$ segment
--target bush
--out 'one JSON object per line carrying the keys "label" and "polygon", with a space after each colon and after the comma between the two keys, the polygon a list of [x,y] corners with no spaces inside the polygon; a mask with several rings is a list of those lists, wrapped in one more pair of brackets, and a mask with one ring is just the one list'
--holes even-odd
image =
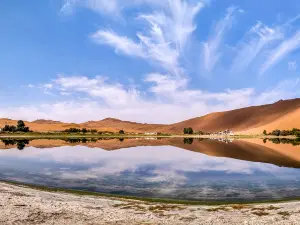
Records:
{"label": "bush", "polygon": [[263,132],[264,135],[267,135],[267,131],[265,129]]}
{"label": "bush", "polygon": [[70,129],[66,129],[65,132],[70,133],[79,133],[82,131],[80,129],[74,128],[68,128]]}
{"label": "bush", "polygon": [[119,133],[120,134],[122,135],[125,134],[124,130],[120,130]]}
{"label": "bush", "polygon": [[80,131],[85,134],[89,131],[85,128],[84,128]]}
{"label": "bush", "polygon": [[193,134],[194,133],[192,128],[190,127],[188,128],[184,128],[184,134]]}
{"label": "bush", "polygon": [[17,122],[17,126],[11,125],[5,125],[3,129],[1,130],[4,132],[30,132],[30,131],[29,127],[25,126],[25,125],[24,121],[20,120]]}

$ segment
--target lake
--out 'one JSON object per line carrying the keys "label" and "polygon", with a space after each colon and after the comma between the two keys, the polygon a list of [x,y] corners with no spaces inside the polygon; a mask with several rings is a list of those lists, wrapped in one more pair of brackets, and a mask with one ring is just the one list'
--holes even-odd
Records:
{"label": "lake", "polygon": [[223,201],[243,202],[269,200],[294,199],[300,197],[300,141],[285,139],[265,139],[225,140],[165,138],[100,139],[75,139],[53,140],[39,139],[33,140],[0,139],[0,179],[38,185],[128,196],[154,198],[203,201],[208,202]]}

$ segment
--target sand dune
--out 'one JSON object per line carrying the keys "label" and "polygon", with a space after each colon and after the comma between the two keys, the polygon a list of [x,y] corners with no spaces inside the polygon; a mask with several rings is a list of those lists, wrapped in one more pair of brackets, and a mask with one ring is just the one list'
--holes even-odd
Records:
{"label": "sand dune", "polygon": [[[41,132],[54,131],[62,131],[70,127],[94,129],[101,131],[106,131],[117,132],[122,129],[128,132],[142,133],[147,132],[158,132],[178,134],[182,134],[184,127],[191,127],[196,131],[214,132],[227,129],[230,129],[236,132],[251,134],[261,134],[265,130],[270,131],[276,129],[285,129],[300,128],[300,99],[293,99],[291,100],[282,100],[273,104],[243,108],[229,111],[212,113],[204,116],[191,119],[177,123],[168,125],[158,124],[148,124],[138,123],[110,118],[98,121],[89,121],[81,124],[69,123],[65,123],[57,121],[45,120],[38,120],[26,123],[32,130]],[[7,124],[10,125],[15,125],[17,121],[8,119],[0,119],[0,128]]]}

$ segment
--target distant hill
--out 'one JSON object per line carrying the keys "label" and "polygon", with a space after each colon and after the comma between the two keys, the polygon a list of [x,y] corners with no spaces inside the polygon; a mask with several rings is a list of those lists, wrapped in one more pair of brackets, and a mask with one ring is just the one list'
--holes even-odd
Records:
{"label": "distant hill", "polygon": [[[96,129],[99,131],[106,131],[117,132],[122,129],[128,132],[144,133],[145,132],[160,132],[167,133],[182,134],[184,127],[191,127],[196,131],[214,132],[227,129],[233,130],[235,132],[251,134],[261,134],[264,130],[271,131],[275,129],[285,129],[300,128],[300,99],[293,99],[291,100],[282,100],[272,104],[244,108],[223,112],[218,112],[180,122],[178,123],[168,125],[158,124],[146,124],[120,120],[113,118],[108,118],[98,121],[89,121],[81,124],[69,123],[65,123],[57,121],[45,120],[38,120],[31,122],[25,122],[32,130],[41,132],[50,131],[61,131],[72,127],[81,128]],[[10,125],[15,125],[17,121],[8,119],[0,119],[0,128],[7,124]]]}

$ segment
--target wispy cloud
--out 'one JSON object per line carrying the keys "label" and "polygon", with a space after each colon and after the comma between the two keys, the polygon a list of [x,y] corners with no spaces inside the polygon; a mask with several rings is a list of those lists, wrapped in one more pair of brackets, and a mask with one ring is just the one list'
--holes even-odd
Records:
{"label": "wispy cloud", "polygon": [[297,31],[292,37],[288,39],[283,41],[274,51],[272,51],[266,62],[263,65],[260,70],[260,73],[261,75],[271,68],[288,55],[300,47],[300,31]]}
{"label": "wispy cloud", "polygon": [[96,12],[105,13],[112,14],[110,13],[118,14],[121,8],[121,5],[120,5],[118,0],[64,0],[64,2],[61,8],[61,12],[63,13],[67,13],[68,14],[73,12],[75,7],[85,7],[95,11]]}
{"label": "wispy cloud", "polygon": [[233,62],[232,67],[232,71],[236,71],[239,72],[247,68],[267,46],[279,40],[284,38],[284,34],[282,32],[278,27],[272,28],[267,26],[260,22],[256,23],[247,33],[244,38],[241,44],[239,44],[236,50],[237,54]]}
{"label": "wispy cloud", "polygon": [[200,2],[193,4],[186,2],[188,1],[177,0],[171,1],[169,0],[165,2],[168,7],[162,7],[160,12],[156,12],[145,14],[139,14],[138,19],[145,21],[150,28],[143,32],[137,32],[137,36],[140,42],[136,42],[129,38],[118,35],[112,31],[100,30],[90,36],[92,39],[101,44],[106,44],[116,49],[116,52],[121,52],[127,55],[139,57],[152,60],[168,71],[173,75],[181,76],[182,70],[180,60],[181,54],[189,38],[196,28],[194,21],[196,16],[204,5],[204,3]]}
{"label": "wispy cloud", "polygon": [[143,47],[140,43],[136,43],[132,40],[127,37],[118,35],[112,31],[106,30],[99,30],[90,36],[97,43],[101,44],[105,44],[115,48],[117,54],[118,53],[122,53],[130,56],[145,57],[146,57],[146,53],[144,51]]}
{"label": "wispy cloud", "polygon": [[223,42],[223,40],[227,31],[231,29],[234,19],[234,18],[237,12],[240,12],[237,7],[229,7],[226,14],[224,18],[223,18],[217,23],[213,29],[213,33],[212,34],[207,42],[203,43],[203,65],[205,70],[209,72],[211,72],[220,59],[222,55],[220,49],[219,49]]}

